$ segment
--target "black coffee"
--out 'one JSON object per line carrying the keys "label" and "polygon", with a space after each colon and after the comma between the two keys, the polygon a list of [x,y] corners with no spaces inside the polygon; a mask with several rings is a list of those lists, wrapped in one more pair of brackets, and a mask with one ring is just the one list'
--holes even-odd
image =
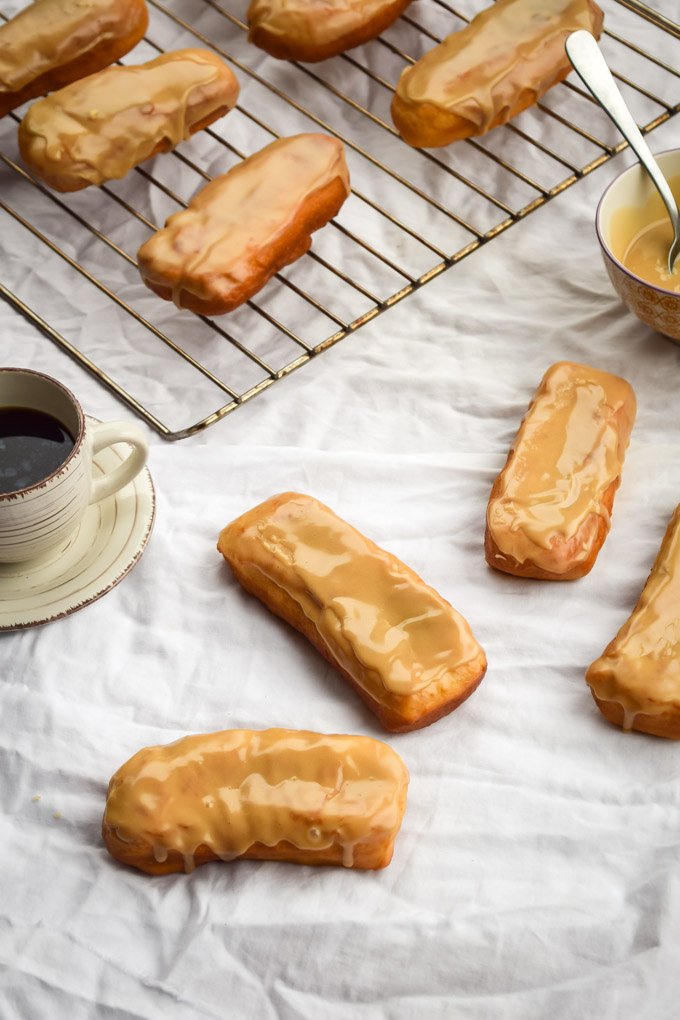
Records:
{"label": "black coffee", "polygon": [[0,411],[0,493],[12,492],[31,486],[50,476],[66,459],[74,446],[74,439],[60,422],[49,414],[20,407],[2,407]]}

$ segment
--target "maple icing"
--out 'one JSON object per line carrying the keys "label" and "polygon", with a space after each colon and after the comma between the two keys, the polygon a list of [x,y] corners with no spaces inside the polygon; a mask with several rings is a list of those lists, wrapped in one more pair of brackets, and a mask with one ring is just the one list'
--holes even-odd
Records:
{"label": "maple icing", "polygon": [[391,4],[389,0],[321,0],[251,0],[247,15],[251,36],[258,29],[287,40],[294,40],[297,45],[303,44],[311,49],[324,46],[351,35],[375,18]]}
{"label": "maple icing", "polygon": [[117,40],[128,33],[140,17],[140,0],[36,0],[0,28],[0,92],[17,92],[42,75],[69,62],[85,57],[90,51],[108,40]]}
{"label": "maple icing", "polygon": [[334,514],[327,506],[308,496],[292,493],[283,502],[278,496],[260,506],[245,531],[232,541],[230,529],[241,530],[238,520],[223,530],[218,546],[227,556],[246,561],[295,601],[313,624],[334,659],[378,701],[388,695],[407,696],[428,688],[449,691],[455,670],[478,657],[481,651],[465,619],[444,599],[394,556],[381,548]]}
{"label": "maple icing", "polygon": [[349,179],[342,142],[322,134],[301,134],[275,141],[213,181],[195,195],[187,209],[173,215],[140,249],[138,256],[144,277],[165,284],[169,277],[173,282],[173,300],[181,307],[181,293],[186,290],[205,300],[213,299],[217,278],[225,290],[248,281],[256,268],[262,270],[267,250],[290,229],[305,202],[317,191],[339,179],[349,195]]}
{"label": "maple icing", "polygon": [[[673,236],[672,225],[659,195],[655,190],[644,204],[625,206],[614,211],[611,217],[608,242],[613,255],[632,273],[654,286],[670,292],[680,293],[680,260],[676,262],[672,273],[668,273],[667,258]],[[680,200],[680,177],[669,178],[669,185],[676,198]]]}
{"label": "maple icing", "polygon": [[674,238],[674,231],[670,220],[667,216],[662,219],[647,225],[636,234],[627,248],[622,261],[625,267],[642,279],[661,289],[680,294],[680,260],[676,260],[672,273],[668,272],[668,254]]}
{"label": "maple icing", "polygon": [[193,869],[196,850],[203,845],[225,862],[244,854],[255,842],[274,847],[282,840],[301,850],[321,850],[338,843],[343,849],[343,865],[352,867],[355,845],[394,839],[401,824],[409,776],[400,756],[384,743],[369,737],[321,734],[283,729],[271,729],[262,731],[234,730],[185,737],[170,745],[143,748],[116,772],[110,782],[103,824],[111,826],[123,842],[144,841],[152,847],[156,860],[163,863],[171,850],[182,854],[187,872]]}
{"label": "maple icing", "polygon": [[220,108],[234,106],[238,93],[238,82],[224,63],[203,49],[186,49],[165,54],[143,65],[110,67],[53,93],[31,106],[21,125],[21,146],[24,157],[37,172],[94,184],[124,177],[132,168],[152,155],[161,143],[174,147],[189,136],[192,127]]}
{"label": "maple icing", "polygon": [[415,107],[430,104],[469,121],[479,134],[506,120],[521,93],[530,90],[539,97],[561,78],[571,66],[564,50],[565,39],[573,31],[583,28],[599,36],[603,14],[592,0],[498,0],[473,19],[465,28],[454,33],[402,73],[396,91],[398,99]]}
{"label": "maple icing", "polygon": [[631,729],[638,713],[656,715],[669,710],[680,711],[680,505],[673,514],[650,574],[635,609],[601,656],[588,669],[585,679],[599,700],[619,703],[624,711],[624,728]]}
{"label": "maple icing", "polygon": [[[579,546],[562,565],[565,571],[589,559],[598,536],[598,519],[603,520],[608,531],[610,523],[609,514],[602,501],[606,490],[619,479],[635,408],[635,399],[630,385],[623,379],[589,367],[561,361],[547,371],[534,397],[514,442],[511,456],[502,473],[500,492],[490,500],[487,513],[488,528],[499,551],[497,557],[501,562],[504,554],[521,563],[530,560],[537,566],[553,573],[560,572],[560,564],[552,554],[554,539],[568,540],[579,533]],[[621,408],[627,408],[627,427],[620,425]]]}

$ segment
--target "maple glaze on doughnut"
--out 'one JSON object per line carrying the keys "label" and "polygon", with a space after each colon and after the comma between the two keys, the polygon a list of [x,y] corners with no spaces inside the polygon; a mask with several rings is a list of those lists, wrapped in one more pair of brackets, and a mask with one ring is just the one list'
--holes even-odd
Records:
{"label": "maple glaze on doughnut", "polygon": [[454,710],[477,688],[486,671],[486,658],[466,621],[449,603],[395,556],[380,548],[319,501],[299,493],[285,493],[273,497],[239,517],[221,532],[218,547],[242,586],[308,638],[318,651],[341,673],[389,731],[402,732],[426,726]]}
{"label": "maple glaze on doughnut", "polygon": [[116,772],[109,784],[102,834],[108,850],[118,860],[153,875],[187,871],[210,861],[252,858],[375,870],[389,865],[405,808],[409,774],[400,757],[384,743],[366,736],[326,735],[304,731],[271,729],[262,731],[234,730],[185,737],[170,745],[143,748]]}
{"label": "maple glaze on doughnut", "polygon": [[236,103],[239,87],[235,76],[223,61],[205,49],[184,49],[164,54],[145,64],[110,67],[66,87],[31,105],[19,127],[19,145],[23,159],[35,174],[56,191],[69,192],[123,177],[135,166],[159,153],[167,151],[228,112]]}
{"label": "maple glaze on doughnut", "polygon": [[258,292],[277,271],[302,256],[311,247],[311,234],[332,219],[349,195],[349,177],[341,141],[323,134],[303,134],[275,141],[206,186],[194,196],[187,209],[170,217],[163,228],[155,233],[138,252],[139,269],[146,285],[162,298],[202,314],[217,315],[232,311]]}
{"label": "maple glaze on doughnut", "polygon": [[30,100],[59,88],[108,66],[129,52],[143,37],[148,25],[148,13],[145,0],[35,0],[10,20],[0,26],[0,117]]}
{"label": "maple glaze on doughnut", "polygon": [[277,58],[307,62],[318,62],[360,45],[376,37],[399,17],[409,5],[410,0],[334,0],[330,4],[316,0],[251,0],[247,16],[250,42]]}
{"label": "maple glaze on doughnut", "polygon": [[631,386],[623,379],[600,370],[570,362],[558,362],[547,371],[531,403],[512,446],[505,465],[494,484],[488,505],[485,545],[487,563],[495,569],[519,576],[555,580],[572,580],[588,574],[609,531],[612,507],[636,411],[636,400]]}
{"label": "maple glaze on doughnut", "polygon": [[505,122],[536,102],[549,89],[568,76],[572,68],[564,48],[567,35],[576,30],[584,28],[599,38],[603,20],[602,12],[593,0],[498,0],[479,14],[463,29],[452,34],[401,74],[392,105],[394,123],[404,140],[415,147],[439,147],[470,136],[480,135]]}
{"label": "maple glaze on doughnut", "polygon": [[623,728],[673,739],[680,739],[680,505],[673,514],[650,574],[638,602],[631,615],[602,654],[587,670],[586,679],[598,707],[608,721]]}

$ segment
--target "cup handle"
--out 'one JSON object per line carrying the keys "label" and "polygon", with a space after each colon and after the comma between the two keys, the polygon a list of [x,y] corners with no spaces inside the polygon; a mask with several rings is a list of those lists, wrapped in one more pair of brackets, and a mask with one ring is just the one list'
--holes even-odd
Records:
{"label": "cup handle", "polygon": [[133,447],[132,451],[120,465],[100,478],[93,481],[90,504],[98,502],[114,494],[134,479],[145,465],[148,454],[148,445],[140,429],[131,423],[118,422],[92,424],[91,452],[93,456],[104,448],[120,442],[128,443]]}

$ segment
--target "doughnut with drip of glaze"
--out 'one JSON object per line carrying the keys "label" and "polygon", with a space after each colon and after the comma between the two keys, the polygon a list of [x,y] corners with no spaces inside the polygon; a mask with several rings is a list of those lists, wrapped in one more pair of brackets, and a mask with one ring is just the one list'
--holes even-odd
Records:
{"label": "doughnut with drip of glaze", "polygon": [[629,618],[602,654],[587,670],[586,679],[598,707],[608,721],[627,730],[634,730],[671,739],[680,739],[680,505],[673,514],[650,574],[637,604]]}
{"label": "doughnut with drip of glaze", "polygon": [[349,194],[349,178],[342,142],[324,134],[301,134],[273,142],[203,188],[192,199],[187,209],[175,214],[138,251],[139,270],[146,285],[164,299],[201,314],[218,315],[234,310],[258,292],[277,271],[301,257],[311,247],[311,234],[328,222],[338,211]]}
{"label": "doughnut with drip of glaze", "polygon": [[471,136],[480,135],[505,122],[536,102],[546,92],[570,73],[571,65],[565,51],[565,40],[574,30],[585,29],[599,39],[604,15],[594,0],[498,0],[479,14],[463,29],[455,32],[401,74],[392,104],[392,114],[395,125],[404,140],[414,147],[440,147]]}
{"label": "doughnut with drip of glaze", "polygon": [[130,51],[144,36],[148,23],[148,13],[145,0],[35,0],[4,24],[0,25],[0,117],[24,103],[107,67]]}
{"label": "doughnut with drip of glaze", "polygon": [[314,498],[295,492],[274,496],[230,523],[219,536],[218,548],[243,587],[308,638],[315,648],[340,672],[390,732],[404,732],[426,726],[454,710],[477,688],[486,671],[486,658],[466,621],[451,605],[400,560],[371,541]]}
{"label": "doughnut with drip of glaze", "polygon": [[529,407],[512,446],[505,465],[494,484],[487,509],[485,551],[488,564],[498,570],[518,576],[552,580],[570,580],[582,577],[590,571],[609,530],[612,507],[636,411],[635,394],[627,381],[605,372],[571,362],[558,362],[547,371]]}
{"label": "doughnut with drip of glaze", "polygon": [[380,869],[389,865],[405,808],[409,774],[400,757],[383,742],[364,736],[331,735],[271,728],[263,731],[233,730],[185,737],[170,745],[143,748],[116,772],[109,783],[102,833],[106,847],[117,860],[154,875],[191,870],[209,861],[248,858],[334,865],[364,869]]}
{"label": "doughnut with drip of glaze", "polygon": [[317,62],[339,54],[373,39],[389,26],[406,10],[412,0],[333,0],[329,3],[317,0],[251,0],[247,16],[249,28],[249,41],[276,58],[306,62]]}
{"label": "doughnut with drip of glaze", "polygon": [[230,111],[238,98],[239,86],[234,74],[221,59],[204,49],[184,49],[164,54],[145,64],[111,67],[72,84],[33,104],[21,122],[19,133],[19,144],[23,159],[38,177],[58,192],[70,192],[124,177],[135,166],[159,153],[168,151]]}

